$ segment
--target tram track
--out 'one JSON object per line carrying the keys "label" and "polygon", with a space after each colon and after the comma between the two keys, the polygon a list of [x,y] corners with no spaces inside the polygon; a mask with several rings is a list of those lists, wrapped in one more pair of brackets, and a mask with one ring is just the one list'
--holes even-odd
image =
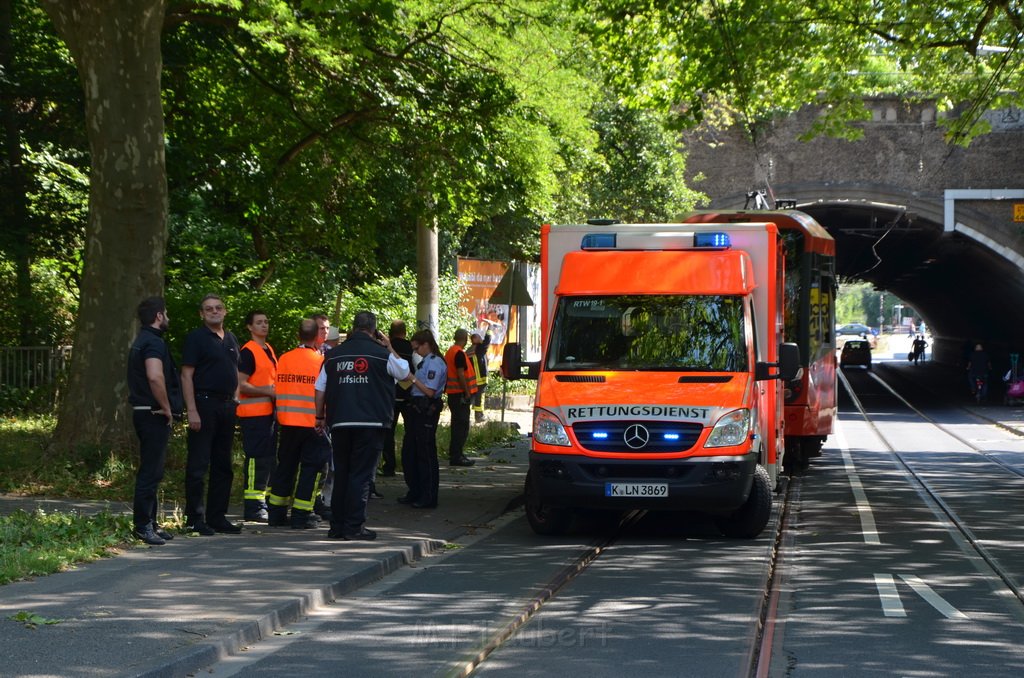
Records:
{"label": "tram track", "polygon": [[[508,619],[499,625],[499,629],[470,652],[464,655],[447,671],[440,674],[450,678],[461,678],[473,675],[487,660],[490,656],[511,640],[573,581],[585,575],[589,568],[615,548],[621,536],[645,516],[648,511],[633,511],[625,515],[611,534],[602,538],[576,557],[545,584]],[[745,667],[739,675],[754,678],[768,677],[781,593],[783,544],[786,539],[791,495],[799,492],[799,479],[785,478],[778,496],[777,517],[773,524],[772,544],[762,583],[752,627],[746,637]]]}
{"label": "tram track", "polygon": [[[1020,583],[981,542],[971,527],[914,466],[904,453],[900,452],[876,421],[870,416],[845,374],[839,372],[839,379],[861,417],[898,463],[904,475],[916,489],[937,516],[941,516],[955,531],[951,531],[960,547],[970,556],[975,556],[985,563],[991,575],[997,578],[1020,604],[1024,606],[1024,593]],[[877,374],[873,372],[869,376],[903,405],[921,419],[974,452],[987,462],[1018,477],[1024,477],[1020,470],[1009,465],[914,406],[911,402]],[[975,411],[966,410],[972,415],[993,424],[999,423],[984,417],[979,417]],[[1011,429],[1016,435],[1024,435],[1016,429]]]}

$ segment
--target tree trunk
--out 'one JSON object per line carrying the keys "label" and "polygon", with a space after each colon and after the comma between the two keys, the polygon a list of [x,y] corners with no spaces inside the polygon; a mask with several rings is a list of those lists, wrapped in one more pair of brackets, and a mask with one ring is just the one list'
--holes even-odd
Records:
{"label": "tree trunk", "polygon": [[437,230],[433,218],[422,215],[417,218],[416,226],[417,246],[417,303],[416,307],[417,329],[428,328],[432,331],[439,345],[443,343],[442,338],[438,336],[439,326],[438,242]]}
{"label": "tree trunk", "polygon": [[165,0],[40,0],[73,56],[85,93],[87,131],[91,150],[90,197],[82,280],[69,381],[58,415],[55,444],[66,447],[117,442],[129,428],[126,405],[125,358],[136,329],[135,308],[143,297],[163,293],[168,203],[161,94],[161,34],[166,8]]}

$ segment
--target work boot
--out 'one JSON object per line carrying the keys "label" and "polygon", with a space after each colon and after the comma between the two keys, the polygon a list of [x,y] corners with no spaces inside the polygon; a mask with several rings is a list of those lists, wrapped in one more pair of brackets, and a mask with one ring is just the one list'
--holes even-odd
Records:
{"label": "work boot", "polygon": [[142,528],[136,528],[133,533],[136,538],[150,545],[164,545],[167,541],[158,535],[153,528],[152,524],[148,524]]}
{"label": "work boot", "polygon": [[288,511],[287,507],[277,506],[270,506],[268,512],[268,526],[273,527],[282,527],[288,525]]}

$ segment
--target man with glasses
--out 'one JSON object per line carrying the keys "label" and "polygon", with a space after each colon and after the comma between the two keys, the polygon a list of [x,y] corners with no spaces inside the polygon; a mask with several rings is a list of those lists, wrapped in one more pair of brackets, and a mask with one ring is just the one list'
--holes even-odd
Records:
{"label": "man with glasses", "polygon": [[[242,528],[226,519],[233,475],[231,454],[238,396],[238,366],[240,347],[236,337],[224,327],[226,308],[222,299],[214,294],[207,294],[200,304],[200,317],[204,325],[193,330],[186,336],[182,356],[181,382],[188,418],[185,515],[187,528],[204,536],[220,533],[239,534]],[[205,508],[203,502],[204,480],[208,477]]]}

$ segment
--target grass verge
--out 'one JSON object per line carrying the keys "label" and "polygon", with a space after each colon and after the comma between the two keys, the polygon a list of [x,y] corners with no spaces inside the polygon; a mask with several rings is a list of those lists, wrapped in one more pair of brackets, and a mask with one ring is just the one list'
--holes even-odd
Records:
{"label": "grass verge", "polygon": [[0,517],[0,584],[66,570],[75,564],[113,555],[115,548],[123,546],[131,540],[132,523],[130,515],[117,515],[106,512],[88,516],[73,513],[36,511],[31,513],[18,510],[11,514]]}

